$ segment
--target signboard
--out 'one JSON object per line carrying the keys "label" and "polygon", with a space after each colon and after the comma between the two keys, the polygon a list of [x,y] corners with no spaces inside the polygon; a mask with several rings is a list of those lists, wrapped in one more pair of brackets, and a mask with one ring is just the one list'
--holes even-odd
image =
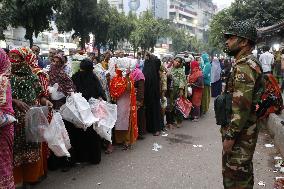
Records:
{"label": "signboard", "polygon": [[151,4],[150,0],[123,0],[123,10],[127,15],[130,12],[135,13],[139,16],[141,13],[146,11],[150,9],[151,8]]}

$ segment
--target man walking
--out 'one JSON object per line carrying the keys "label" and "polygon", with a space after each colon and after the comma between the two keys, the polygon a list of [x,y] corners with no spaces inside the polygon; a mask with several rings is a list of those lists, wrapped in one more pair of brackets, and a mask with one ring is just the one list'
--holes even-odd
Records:
{"label": "man walking", "polygon": [[257,36],[256,28],[251,23],[246,21],[235,22],[229,27],[225,33],[226,43],[226,48],[225,52],[230,56],[233,56],[237,60],[233,66],[232,72],[227,82],[226,91],[227,92],[232,95],[232,112],[230,124],[221,128],[223,147],[223,159],[222,163],[223,183],[225,189],[253,189],[254,181],[253,166],[252,161],[259,131],[259,129],[256,125],[257,120],[255,108],[257,96],[256,93],[258,86],[257,86],[261,78],[262,71],[258,61],[252,54],[255,44]]}
{"label": "man walking", "polygon": [[264,53],[261,54],[259,58],[259,60],[261,64],[264,74],[268,74],[271,73],[272,69],[271,70],[273,63],[274,65],[274,55],[269,52],[270,49],[269,46],[264,46],[263,49]]}

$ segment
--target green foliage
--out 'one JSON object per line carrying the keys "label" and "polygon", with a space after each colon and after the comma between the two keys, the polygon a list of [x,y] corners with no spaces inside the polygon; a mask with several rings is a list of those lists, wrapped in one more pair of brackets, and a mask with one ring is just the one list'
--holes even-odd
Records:
{"label": "green foliage", "polygon": [[250,19],[257,27],[263,27],[267,26],[272,25],[284,19],[284,5],[283,0],[242,0],[236,0],[230,7],[226,9],[221,11],[213,17],[213,19],[210,25],[210,30],[209,41],[211,45],[219,49],[223,48],[224,41],[222,32],[225,30],[232,21],[237,21],[246,20]]}
{"label": "green foliage", "polygon": [[89,40],[89,35],[92,31],[94,27],[96,24],[96,17],[97,15],[95,10],[96,10],[97,3],[96,0],[63,0],[65,1],[61,1],[61,4],[56,15],[56,23],[59,31],[61,32],[74,30],[73,38],[74,37],[80,37],[81,39],[80,44],[82,49],[86,48],[85,47],[85,42]]}
{"label": "green foliage", "polygon": [[0,0],[0,18],[2,18],[0,24],[0,39],[5,39],[5,37],[3,33],[6,28],[7,30],[7,26],[11,23],[13,18],[12,19],[13,12],[14,12],[16,8],[15,5],[15,1],[13,0]]}
{"label": "green foliage", "polygon": [[14,10],[11,16],[11,20],[10,20],[13,26],[22,26],[26,29],[26,33],[25,38],[29,40],[31,46],[33,43],[33,33],[37,37],[39,33],[45,30],[49,29],[50,20],[51,18],[54,14],[54,9],[59,6],[60,0],[30,0],[26,1],[20,0],[16,0],[12,1],[9,1],[14,3],[14,5],[9,5],[14,7]]}
{"label": "green foliage", "polygon": [[155,19],[151,12],[147,11],[148,12],[143,13],[141,17],[135,22],[135,28],[131,34],[130,37],[130,42],[135,50],[137,50],[139,46],[140,47],[144,50],[154,50],[154,46],[156,45],[158,38],[162,37],[166,37],[170,35],[169,20]]}

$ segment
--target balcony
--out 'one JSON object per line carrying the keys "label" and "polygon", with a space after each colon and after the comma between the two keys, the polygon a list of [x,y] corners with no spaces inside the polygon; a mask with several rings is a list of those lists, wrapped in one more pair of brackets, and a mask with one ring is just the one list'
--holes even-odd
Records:
{"label": "balcony", "polygon": [[197,12],[192,11],[188,9],[175,5],[170,5],[170,7],[169,11],[172,12],[179,12],[177,13],[182,14],[184,15],[192,18],[196,18],[197,16]]}

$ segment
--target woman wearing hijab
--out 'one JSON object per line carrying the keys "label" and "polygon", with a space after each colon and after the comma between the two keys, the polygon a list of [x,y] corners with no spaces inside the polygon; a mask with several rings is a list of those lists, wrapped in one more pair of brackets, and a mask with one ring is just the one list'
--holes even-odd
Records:
{"label": "woman wearing hijab", "polygon": [[207,112],[209,108],[210,101],[211,95],[210,96],[211,75],[211,65],[209,59],[209,55],[207,53],[203,53],[201,57],[204,63],[202,70],[203,74],[204,82],[204,87],[202,96],[201,113],[202,114],[208,113]]}
{"label": "woman wearing hijab", "polygon": [[[58,92],[62,92],[65,96],[58,100],[52,100],[54,110],[59,110],[61,106],[65,104],[66,102],[66,96],[69,96],[72,92],[76,91],[72,80],[67,74],[64,70],[64,60],[62,55],[58,54],[52,58],[51,62],[50,71],[48,72],[49,76],[49,82],[50,86],[52,86],[57,83],[58,85]],[[52,152],[52,154],[49,158],[49,162],[48,163],[49,169],[53,170],[59,168],[59,167],[63,167],[63,171],[67,171],[70,163],[68,158],[66,157],[60,158],[56,157]],[[71,123],[65,120],[64,119],[64,123],[68,132],[70,138],[71,144],[72,146],[72,133],[73,129],[75,126]]]}
{"label": "woman wearing hijab", "polygon": [[[93,164],[98,164],[101,160],[101,138],[91,126],[85,131],[82,129],[73,127],[73,132],[71,141],[73,149],[72,155],[76,162],[89,162]],[[97,77],[93,72],[93,62],[88,59],[83,59],[80,64],[80,71],[79,71],[73,75],[72,79],[76,88],[76,92],[80,92],[84,98],[88,101],[90,98],[94,98],[98,99],[100,98],[105,100],[105,95],[101,85]]]}
{"label": "woman wearing hijab", "polygon": [[162,128],[161,127],[161,115],[160,110],[161,112],[160,97],[160,76],[159,72],[161,64],[161,61],[152,56],[147,52],[145,55],[145,61],[143,71],[143,73],[145,77],[145,84],[144,99],[146,119],[146,125],[148,132],[152,132],[154,136],[159,136]]}
{"label": "woman wearing hijab", "polygon": [[11,85],[12,89],[13,106],[15,111],[15,116],[18,121],[14,127],[14,171],[13,169],[15,184],[28,184],[37,182],[46,172],[46,155],[43,151],[42,143],[28,142],[26,141],[25,128],[25,115],[31,106],[40,105],[53,107],[48,99],[47,86],[48,81],[46,76],[38,66],[37,64],[36,57],[29,48],[19,48],[14,50],[10,51],[9,55],[12,66]]}
{"label": "woman wearing hijab", "polygon": [[134,81],[134,85],[136,89],[136,95],[137,113],[138,132],[138,139],[144,139],[143,135],[145,134],[146,130],[145,114],[144,105],[144,89],[145,79],[144,75],[140,69],[139,68],[139,64],[137,64],[136,68],[132,71],[131,76],[132,77]]}
{"label": "woman wearing hijab", "polygon": [[211,77],[211,94],[212,92],[211,96],[214,97],[216,97],[221,94],[222,88],[221,71],[222,73],[221,65],[218,59],[216,58],[214,58],[212,62]]}
{"label": "woman wearing hijab", "polygon": [[194,108],[193,109],[192,115],[193,117],[193,121],[198,121],[200,116],[200,109],[202,97],[203,89],[204,86],[203,75],[202,71],[201,71],[199,63],[197,61],[193,61],[191,64],[191,73],[188,79],[188,82],[189,84],[192,88],[192,103]]}
{"label": "woman wearing hijab", "polygon": [[[14,129],[13,124],[9,122],[5,124],[3,123],[0,124],[0,147],[1,145],[0,152],[0,188],[11,189],[15,188],[14,184],[13,171],[13,151],[14,133]],[[11,73],[11,64],[7,55],[5,51],[0,48],[0,119],[7,117],[7,115],[14,115],[12,104],[12,95],[10,82],[9,77]]]}

